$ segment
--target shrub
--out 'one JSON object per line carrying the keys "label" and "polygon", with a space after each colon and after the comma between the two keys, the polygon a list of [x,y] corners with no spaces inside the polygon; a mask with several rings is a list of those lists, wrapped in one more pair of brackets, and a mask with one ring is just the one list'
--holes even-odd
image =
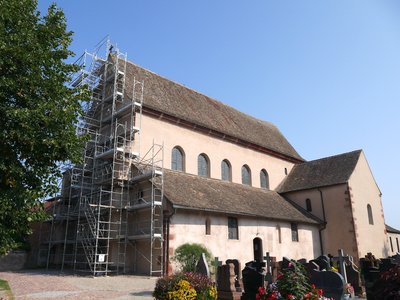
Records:
{"label": "shrub", "polygon": [[171,259],[179,263],[182,272],[195,272],[196,264],[202,253],[205,253],[206,259],[210,263],[212,259],[212,255],[208,249],[203,245],[195,243],[191,244],[187,243],[180,246],[176,249],[174,257]]}

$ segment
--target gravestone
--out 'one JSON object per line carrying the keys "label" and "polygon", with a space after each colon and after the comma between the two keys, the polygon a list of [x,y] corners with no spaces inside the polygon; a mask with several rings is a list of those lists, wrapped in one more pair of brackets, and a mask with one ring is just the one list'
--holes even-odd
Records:
{"label": "gravestone", "polygon": [[364,259],[367,265],[371,268],[379,268],[380,260],[375,258],[375,257],[370,251],[365,257],[365,259]]}
{"label": "gravestone", "polygon": [[236,259],[228,259],[227,261],[226,259],[226,264],[233,264],[234,266],[235,279],[235,283],[236,291],[241,292],[243,292],[243,285],[241,273],[241,267],[240,262]]}
{"label": "gravestone", "polygon": [[291,262],[291,260],[285,257],[283,257],[281,264],[281,268],[284,269],[290,268]]}
{"label": "gravestone", "polygon": [[345,283],[342,275],[338,273],[331,271],[321,271],[311,270],[311,283],[315,284],[316,287],[322,289],[324,294],[323,295],[328,298],[332,298],[336,300],[341,300],[344,290],[344,285]]}
{"label": "gravestone", "polygon": [[202,253],[197,264],[195,269],[196,273],[199,273],[204,275],[208,277],[210,277],[210,273],[208,265],[206,258],[205,253]]}
{"label": "gravestone", "polygon": [[244,293],[241,300],[254,300],[259,287],[264,287],[265,281],[265,275],[266,273],[264,269],[265,264],[260,263],[254,261],[246,263],[245,267],[242,271],[243,279]]}
{"label": "gravestone", "polygon": [[387,271],[393,267],[396,266],[391,258],[383,258],[385,259],[380,259],[380,263],[379,268],[380,272],[384,272]]}
{"label": "gravestone", "polygon": [[296,261],[303,265],[307,264],[307,259],[303,258]]}
{"label": "gravestone", "polygon": [[373,253],[368,253],[365,257],[360,259],[361,272],[363,276],[365,288],[366,289],[367,299],[374,299],[373,296],[373,287],[376,281],[378,280],[380,272],[379,269],[380,261],[376,259],[374,255],[371,254]]}
{"label": "gravestone", "polygon": [[215,278],[219,277],[218,276],[218,267],[222,265],[222,261],[220,261],[218,257],[214,257],[214,262]]}
{"label": "gravestone", "polygon": [[395,254],[397,255],[392,256],[392,260],[395,265],[399,265],[400,267],[400,254]]}
{"label": "gravestone", "polygon": [[240,300],[242,293],[236,291],[235,282],[235,277],[234,266],[231,262],[229,264],[218,266],[217,270],[217,285],[218,299],[225,300]]}
{"label": "gravestone", "polygon": [[312,271],[320,271],[319,267],[315,262],[311,261],[304,265],[304,266],[307,271],[308,276],[311,280],[311,277]]}
{"label": "gravestone", "polygon": [[272,256],[271,258],[268,251],[266,254],[266,256],[264,256],[264,259],[266,263],[266,267],[265,272],[266,270],[265,281],[269,284],[270,284],[274,281],[273,278],[272,269],[273,271],[273,263]]}
{"label": "gravestone", "polygon": [[319,268],[322,272],[324,270],[329,271],[331,270],[330,259],[329,257],[325,255],[322,255],[317,258],[313,260],[311,260],[311,262],[315,262],[319,267]]}
{"label": "gravestone", "polygon": [[363,286],[362,288],[360,273],[357,267],[354,263],[352,259],[352,257],[350,263],[351,264],[346,265],[347,282],[351,284],[354,289],[355,294],[357,294],[359,295],[363,293]]}

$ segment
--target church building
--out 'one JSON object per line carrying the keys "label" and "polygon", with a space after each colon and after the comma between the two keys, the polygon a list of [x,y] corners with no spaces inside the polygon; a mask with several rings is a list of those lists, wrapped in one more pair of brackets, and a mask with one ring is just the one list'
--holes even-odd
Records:
{"label": "church building", "polygon": [[87,118],[82,121],[84,133],[91,136],[85,148],[84,163],[66,171],[61,195],[53,199],[50,208],[52,218],[42,224],[42,233],[46,231],[37,254],[39,264],[85,270],[94,274],[107,274],[111,272],[159,275],[173,272],[175,267],[171,259],[179,246],[185,243],[199,243],[205,245],[213,255],[221,260],[238,259],[243,264],[253,259],[253,242],[262,243],[263,251],[280,259],[284,256],[294,259],[312,259],[322,254],[337,254],[339,247],[356,260],[371,251],[376,257],[385,257],[391,253],[382,205],[381,194],[363,151],[359,150],[310,161],[303,159],[277,127],[270,123],[245,114],[227,105],[143,68],[131,62],[114,48],[104,60],[94,56],[91,68],[75,79],[75,86],[86,83],[92,90],[91,102],[87,109]]}

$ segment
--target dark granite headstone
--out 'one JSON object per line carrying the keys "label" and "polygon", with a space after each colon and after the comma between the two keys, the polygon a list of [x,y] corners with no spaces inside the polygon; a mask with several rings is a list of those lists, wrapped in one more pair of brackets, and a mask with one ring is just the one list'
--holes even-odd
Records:
{"label": "dark granite headstone", "polygon": [[316,263],[321,271],[324,270],[328,271],[331,270],[330,262],[330,258],[327,256],[325,255],[323,255],[311,261]]}
{"label": "dark granite headstone", "polygon": [[399,265],[400,267],[400,254],[395,254],[397,255],[392,256],[392,261],[395,265]]}
{"label": "dark granite headstone", "polygon": [[357,267],[352,263],[352,264],[346,266],[347,281],[353,286],[355,294],[362,294],[363,290],[361,282],[360,273]]}
{"label": "dark granite headstone", "polygon": [[245,267],[242,271],[244,291],[246,292],[242,295],[242,300],[254,300],[259,287],[263,287],[265,282],[265,263],[259,263],[255,261],[250,262],[246,263]]}
{"label": "dark granite headstone", "polygon": [[208,265],[205,254],[203,253],[202,253],[196,266],[196,273],[198,273],[208,276],[206,277],[210,277],[210,273]]}
{"label": "dark granite headstone", "polygon": [[342,296],[343,296],[344,286],[345,283],[342,275],[336,272],[330,271],[320,271],[312,270],[311,277],[311,283],[315,284],[316,287],[322,289],[324,293],[324,297],[331,298],[337,300],[341,300]]}
{"label": "dark granite headstone", "polygon": [[390,269],[396,265],[394,264],[392,259],[390,258],[385,258],[380,260],[380,264],[379,266],[380,272],[384,272],[389,270]]}
{"label": "dark granite headstone", "polygon": [[320,271],[319,267],[315,262],[312,261],[308,262],[308,263],[304,265],[306,270],[307,270],[308,277],[311,279],[312,270],[313,271]]}
{"label": "dark granite headstone", "polygon": [[303,265],[307,264],[307,259],[303,258],[299,260],[296,261]]}
{"label": "dark granite headstone", "polygon": [[281,268],[284,269],[285,269],[289,268],[291,264],[291,260],[285,257],[283,257],[281,264]]}

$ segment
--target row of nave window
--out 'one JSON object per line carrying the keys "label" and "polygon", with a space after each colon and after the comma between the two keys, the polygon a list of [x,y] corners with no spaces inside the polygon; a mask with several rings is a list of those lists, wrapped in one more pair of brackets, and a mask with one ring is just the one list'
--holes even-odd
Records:
{"label": "row of nave window", "polygon": [[[180,147],[175,147],[172,149],[171,170],[185,171],[185,157],[183,149]],[[204,177],[210,177],[210,160],[206,154],[203,153],[198,156],[197,166],[198,164],[198,175]],[[221,162],[221,179],[227,181],[232,181],[232,168],[229,160],[225,159]],[[252,186],[251,177],[251,170],[248,165],[244,164],[241,169],[242,184]],[[268,173],[264,168],[260,172],[260,187],[262,188],[269,189],[269,177]]]}

